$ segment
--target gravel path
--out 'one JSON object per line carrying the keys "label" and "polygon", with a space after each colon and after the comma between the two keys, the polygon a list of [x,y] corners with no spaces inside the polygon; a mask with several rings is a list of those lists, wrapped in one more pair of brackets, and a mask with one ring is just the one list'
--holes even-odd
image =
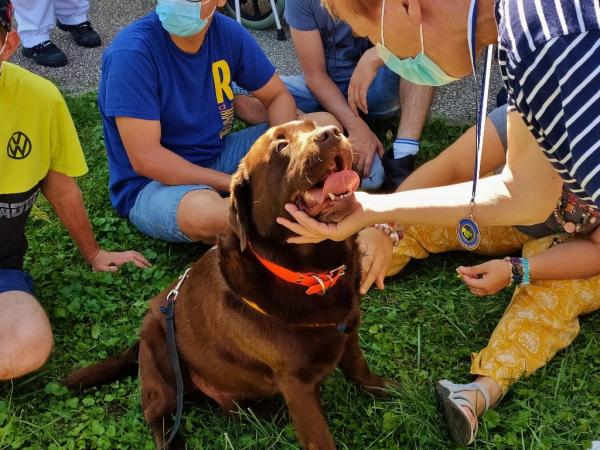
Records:
{"label": "gravel path", "polygon": [[[17,52],[13,58],[14,62],[52,80],[66,92],[79,93],[96,89],[100,70],[100,58],[103,50],[119,30],[152,9],[156,0],[91,0],[90,20],[103,39],[103,47],[94,49],[86,49],[75,46],[69,34],[56,29],[52,37],[53,41],[66,53],[69,59],[69,65],[62,68],[45,68],[37,65]],[[432,110],[432,115],[452,121],[474,121],[474,85],[472,79],[466,79],[438,89]],[[267,54],[277,67],[281,74],[296,74],[300,71],[291,40],[277,41],[273,30],[261,31],[250,30]],[[495,66],[491,88],[491,100],[495,100],[495,95],[501,84],[499,72]]]}

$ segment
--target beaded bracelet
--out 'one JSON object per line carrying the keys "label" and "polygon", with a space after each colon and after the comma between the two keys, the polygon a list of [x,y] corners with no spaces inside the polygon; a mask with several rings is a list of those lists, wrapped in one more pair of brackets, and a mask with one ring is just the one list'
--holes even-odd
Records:
{"label": "beaded bracelet", "polygon": [[380,224],[376,224],[372,226],[379,230],[389,237],[393,244],[394,249],[399,245],[400,241],[403,237],[403,233],[401,228],[397,225],[393,224],[384,223]]}
{"label": "beaded bracelet", "polygon": [[526,285],[530,284],[530,269],[528,260],[526,258],[508,257],[504,259],[510,264],[511,268],[511,278],[509,286],[513,282],[521,284]]}

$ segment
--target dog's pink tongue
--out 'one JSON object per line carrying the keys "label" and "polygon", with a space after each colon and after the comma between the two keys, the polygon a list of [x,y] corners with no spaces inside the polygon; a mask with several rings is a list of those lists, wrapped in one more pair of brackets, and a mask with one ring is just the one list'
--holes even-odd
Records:
{"label": "dog's pink tongue", "polygon": [[310,205],[322,204],[327,198],[330,192],[337,195],[356,191],[360,183],[360,179],[357,173],[351,170],[345,170],[333,173],[326,179],[322,188],[313,188],[306,192],[305,199]]}

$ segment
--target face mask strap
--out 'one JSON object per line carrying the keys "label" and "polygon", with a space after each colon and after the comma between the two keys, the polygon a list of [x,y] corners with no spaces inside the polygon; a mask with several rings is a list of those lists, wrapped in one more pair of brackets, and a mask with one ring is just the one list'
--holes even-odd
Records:
{"label": "face mask strap", "polygon": [[384,47],[385,46],[384,37],[384,30],[383,32],[384,24],[384,18],[385,4],[385,0],[382,0],[381,13],[380,25],[381,39],[381,43]]}
{"label": "face mask strap", "polygon": [[422,23],[420,23],[420,31],[421,49],[421,53],[424,54],[424,45],[423,32]]}

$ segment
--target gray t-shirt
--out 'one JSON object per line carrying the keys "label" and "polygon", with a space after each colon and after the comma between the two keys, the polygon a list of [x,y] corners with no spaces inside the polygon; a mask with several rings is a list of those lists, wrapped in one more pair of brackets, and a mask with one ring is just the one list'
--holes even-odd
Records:
{"label": "gray t-shirt", "polygon": [[321,35],[325,56],[327,73],[334,82],[345,82],[349,81],[358,61],[362,55],[371,45],[367,39],[354,37],[351,28],[346,23],[333,19],[323,7],[320,0],[286,0],[285,17],[290,27],[303,31],[318,30]]}

